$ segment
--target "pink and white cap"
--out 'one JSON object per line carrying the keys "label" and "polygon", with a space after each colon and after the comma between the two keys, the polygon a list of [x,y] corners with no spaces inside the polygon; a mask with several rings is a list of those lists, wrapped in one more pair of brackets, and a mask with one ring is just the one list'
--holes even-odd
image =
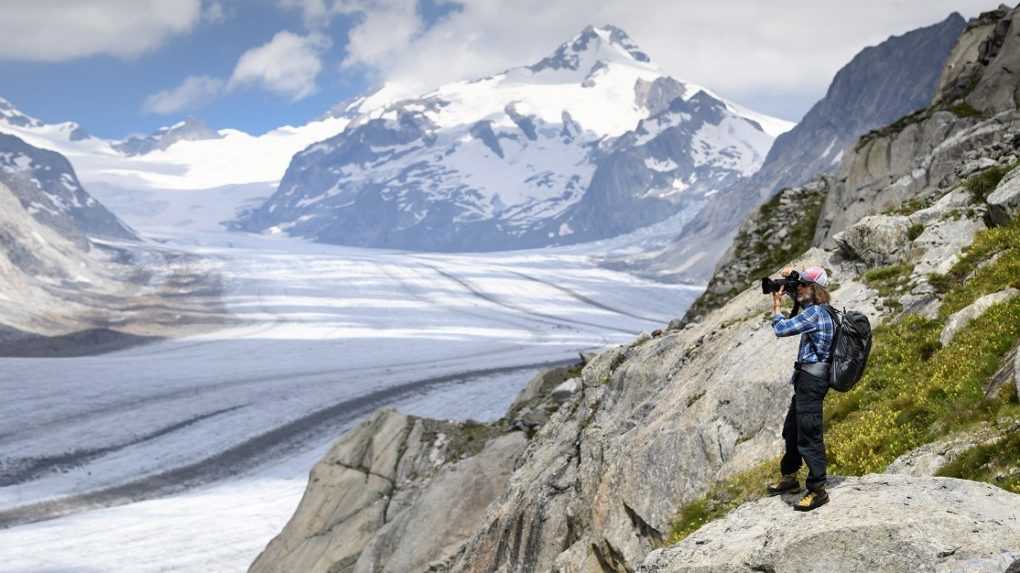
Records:
{"label": "pink and white cap", "polygon": [[828,287],[829,281],[828,276],[826,272],[823,268],[816,266],[808,267],[800,274],[800,278],[803,282],[814,283],[824,288]]}

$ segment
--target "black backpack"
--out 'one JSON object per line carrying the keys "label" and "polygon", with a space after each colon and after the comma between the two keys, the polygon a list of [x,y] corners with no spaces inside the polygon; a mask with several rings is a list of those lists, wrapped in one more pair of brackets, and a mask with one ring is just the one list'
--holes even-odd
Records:
{"label": "black backpack", "polygon": [[872,344],[871,326],[867,317],[862,313],[854,311],[837,311],[828,305],[824,305],[833,321],[835,330],[831,353],[830,387],[841,392],[848,392],[860,379],[866,366]]}

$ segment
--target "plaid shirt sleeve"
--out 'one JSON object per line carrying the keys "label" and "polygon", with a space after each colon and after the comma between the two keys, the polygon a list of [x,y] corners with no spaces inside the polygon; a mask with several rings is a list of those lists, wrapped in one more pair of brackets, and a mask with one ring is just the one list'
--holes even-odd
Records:
{"label": "plaid shirt sleeve", "polygon": [[773,316],[772,321],[773,330],[777,337],[784,337],[798,335],[813,332],[819,329],[817,317],[818,306],[813,304],[797,315],[791,318],[784,318],[782,314],[777,314]]}

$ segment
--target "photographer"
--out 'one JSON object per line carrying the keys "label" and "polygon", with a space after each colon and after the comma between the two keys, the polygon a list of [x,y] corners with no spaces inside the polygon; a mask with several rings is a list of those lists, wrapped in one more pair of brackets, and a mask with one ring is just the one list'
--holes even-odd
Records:
{"label": "photographer", "polygon": [[[763,291],[772,294],[773,310],[772,326],[777,337],[801,335],[797,360],[791,380],[794,386],[794,395],[787,413],[782,434],[785,441],[785,452],[780,465],[782,476],[779,482],[768,486],[768,494],[773,495],[801,491],[796,475],[803,462],[808,467],[807,494],[794,506],[797,511],[810,511],[827,503],[829,499],[826,489],[826,454],[823,439],[822,405],[829,386],[829,369],[835,328],[832,318],[824,305],[829,304],[828,279],[825,270],[819,267],[808,267],[801,274],[787,267],[781,273],[784,278],[780,281],[763,280]],[[780,312],[783,293],[789,294],[794,301],[794,310],[788,319]],[[798,314],[798,308],[804,309]]]}

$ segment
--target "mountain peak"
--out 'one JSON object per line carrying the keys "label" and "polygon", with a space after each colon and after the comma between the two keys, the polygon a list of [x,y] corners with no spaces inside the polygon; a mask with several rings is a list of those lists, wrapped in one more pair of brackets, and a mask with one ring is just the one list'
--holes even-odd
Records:
{"label": "mountain peak", "polygon": [[596,26],[590,25],[569,41],[560,45],[554,53],[529,68],[534,72],[538,72],[549,69],[558,70],[579,70],[583,66],[589,66],[599,62],[620,61],[650,65],[651,60],[622,29],[611,25]]}

